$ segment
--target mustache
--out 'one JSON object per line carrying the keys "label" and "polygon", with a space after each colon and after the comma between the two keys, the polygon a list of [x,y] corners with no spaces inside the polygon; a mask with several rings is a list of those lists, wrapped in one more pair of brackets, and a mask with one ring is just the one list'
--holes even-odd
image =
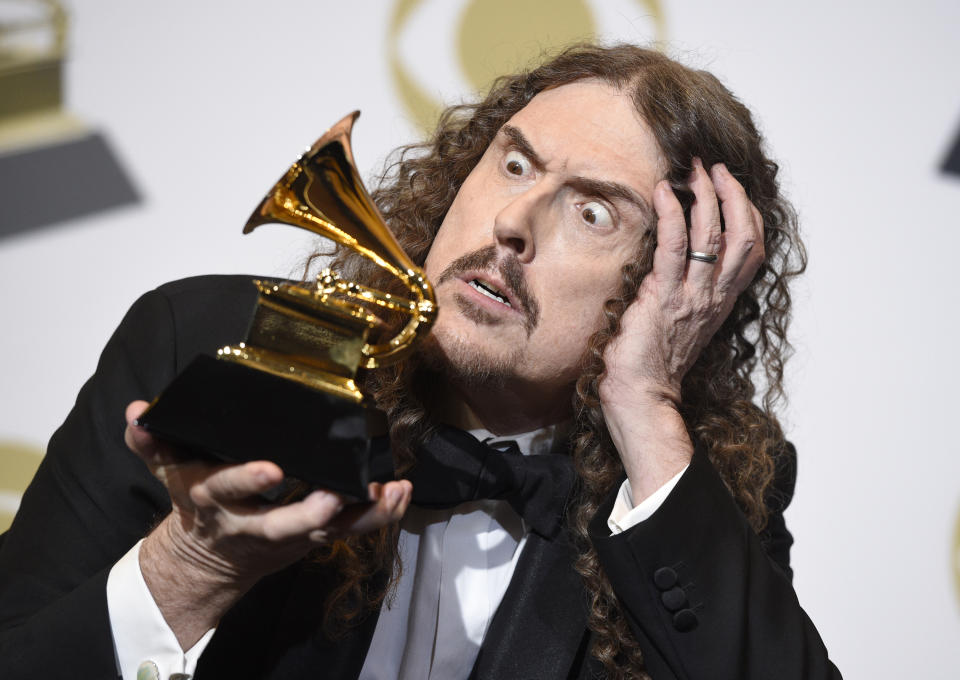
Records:
{"label": "mustache", "polygon": [[519,303],[523,314],[528,336],[539,323],[540,307],[528,288],[522,266],[515,255],[507,255],[497,263],[497,246],[491,245],[466,254],[455,260],[444,269],[437,281],[438,285],[461,274],[472,270],[487,271],[497,271],[511,294],[512,299]]}

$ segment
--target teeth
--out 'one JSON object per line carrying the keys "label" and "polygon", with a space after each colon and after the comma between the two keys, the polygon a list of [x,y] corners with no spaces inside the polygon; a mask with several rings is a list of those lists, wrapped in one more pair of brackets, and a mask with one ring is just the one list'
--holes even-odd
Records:
{"label": "teeth", "polygon": [[505,305],[510,306],[510,304],[508,300],[497,292],[474,278],[469,284],[484,295]]}

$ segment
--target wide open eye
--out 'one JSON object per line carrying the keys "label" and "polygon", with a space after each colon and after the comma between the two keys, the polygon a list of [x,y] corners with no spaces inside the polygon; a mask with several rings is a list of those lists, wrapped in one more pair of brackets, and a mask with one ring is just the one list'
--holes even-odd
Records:
{"label": "wide open eye", "polygon": [[531,163],[523,154],[518,151],[514,150],[507,153],[504,159],[504,167],[509,174],[521,177],[527,175],[531,169]]}
{"label": "wide open eye", "polygon": [[593,226],[603,229],[608,229],[614,227],[614,220],[608,208],[598,201],[591,201],[580,205],[580,216],[584,221]]}

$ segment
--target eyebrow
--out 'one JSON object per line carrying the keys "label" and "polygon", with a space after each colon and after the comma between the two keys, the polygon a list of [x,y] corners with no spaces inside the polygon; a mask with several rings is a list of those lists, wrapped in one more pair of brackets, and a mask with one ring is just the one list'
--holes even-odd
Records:
{"label": "eyebrow", "polygon": [[[578,176],[569,179],[567,184],[584,193],[614,199],[618,199],[633,204],[646,218],[653,218],[654,212],[648,202],[638,193],[628,186],[621,183]],[[501,131],[513,146],[527,157],[541,172],[545,167],[545,163],[535,150],[530,142],[519,128],[508,124],[502,127]]]}
{"label": "eyebrow", "polygon": [[532,145],[519,128],[507,124],[502,127],[501,132],[507,137],[511,144],[524,154],[539,170],[544,170],[545,164],[534,149]]}

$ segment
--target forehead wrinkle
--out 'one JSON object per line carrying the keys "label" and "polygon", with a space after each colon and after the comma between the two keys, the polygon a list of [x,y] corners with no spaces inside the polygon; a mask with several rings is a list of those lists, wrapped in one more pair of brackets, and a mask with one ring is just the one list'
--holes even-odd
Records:
{"label": "forehead wrinkle", "polygon": [[[567,185],[586,193],[614,199],[619,199],[631,204],[640,211],[647,222],[655,218],[655,214],[651,206],[643,196],[627,185],[617,182],[580,176],[575,176],[566,181]],[[530,159],[539,171],[545,171],[546,163],[534,148],[532,144],[520,128],[507,122],[502,126],[500,133],[515,147]],[[566,171],[567,163],[565,158],[561,171]]]}

